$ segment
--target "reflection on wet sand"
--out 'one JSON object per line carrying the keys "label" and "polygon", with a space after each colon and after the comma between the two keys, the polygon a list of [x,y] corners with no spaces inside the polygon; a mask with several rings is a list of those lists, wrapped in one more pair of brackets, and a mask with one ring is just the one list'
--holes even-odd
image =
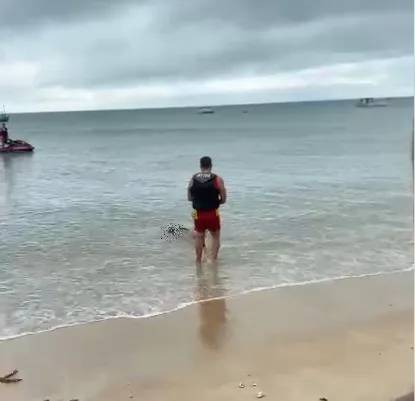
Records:
{"label": "reflection on wet sand", "polygon": [[218,265],[215,263],[197,267],[197,292],[196,301],[202,301],[198,304],[200,321],[199,332],[201,341],[207,348],[214,349],[218,349],[222,347],[226,339],[227,329],[227,314],[225,294],[225,290],[221,284],[218,271]]}

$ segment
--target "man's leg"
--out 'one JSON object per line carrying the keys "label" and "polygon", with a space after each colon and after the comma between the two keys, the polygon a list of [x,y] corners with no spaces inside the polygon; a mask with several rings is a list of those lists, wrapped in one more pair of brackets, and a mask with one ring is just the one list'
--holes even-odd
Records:
{"label": "man's leg", "polygon": [[212,240],[212,248],[211,255],[213,260],[217,260],[220,247],[220,241],[221,223],[219,213],[219,211],[216,211],[211,217],[208,228],[211,234]]}
{"label": "man's leg", "polygon": [[195,230],[195,245],[196,259],[196,263],[201,263],[205,239],[205,233],[203,232],[199,232]]}
{"label": "man's leg", "polygon": [[202,260],[203,249],[205,241],[205,236],[206,228],[204,222],[204,220],[199,217],[195,219],[194,220],[194,234],[196,258],[196,263],[200,264]]}
{"label": "man's leg", "polygon": [[212,255],[212,259],[215,260],[218,258],[218,255],[220,247],[220,229],[216,231],[210,231],[210,232],[212,239],[212,249],[211,253]]}
{"label": "man's leg", "polygon": [[[196,238],[197,233],[196,230],[193,230],[192,233],[192,237],[194,241]],[[203,247],[204,249],[206,246],[206,239],[204,236]]]}

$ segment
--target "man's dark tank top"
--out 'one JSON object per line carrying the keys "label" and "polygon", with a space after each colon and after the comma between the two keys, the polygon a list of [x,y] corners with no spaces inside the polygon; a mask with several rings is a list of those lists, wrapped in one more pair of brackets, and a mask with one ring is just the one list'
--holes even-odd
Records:
{"label": "man's dark tank top", "polygon": [[194,210],[201,211],[212,211],[218,209],[220,205],[219,198],[220,192],[217,183],[217,175],[210,173],[205,173],[201,172],[193,175],[193,183],[190,192],[193,199],[192,205]]}

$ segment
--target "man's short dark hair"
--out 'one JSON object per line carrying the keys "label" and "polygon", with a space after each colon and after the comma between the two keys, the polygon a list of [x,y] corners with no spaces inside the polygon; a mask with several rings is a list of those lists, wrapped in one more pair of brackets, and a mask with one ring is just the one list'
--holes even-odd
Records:
{"label": "man's short dark hair", "polygon": [[209,156],[205,156],[200,159],[200,164],[201,168],[211,168],[212,166],[212,160]]}

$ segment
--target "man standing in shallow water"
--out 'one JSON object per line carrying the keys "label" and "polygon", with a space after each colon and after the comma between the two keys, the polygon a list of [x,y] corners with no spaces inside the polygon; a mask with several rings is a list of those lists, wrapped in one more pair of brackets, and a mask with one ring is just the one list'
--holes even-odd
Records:
{"label": "man standing in shallow water", "polygon": [[212,257],[215,261],[218,256],[220,245],[220,235],[221,225],[219,211],[219,206],[227,202],[227,193],[223,179],[212,172],[212,161],[210,157],[205,156],[200,159],[200,172],[193,175],[189,183],[187,193],[189,202],[191,200],[194,211],[193,215],[194,223],[195,241],[196,263],[201,263],[204,241],[205,243],[205,234],[207,230],[211,233],[212,241]]}

